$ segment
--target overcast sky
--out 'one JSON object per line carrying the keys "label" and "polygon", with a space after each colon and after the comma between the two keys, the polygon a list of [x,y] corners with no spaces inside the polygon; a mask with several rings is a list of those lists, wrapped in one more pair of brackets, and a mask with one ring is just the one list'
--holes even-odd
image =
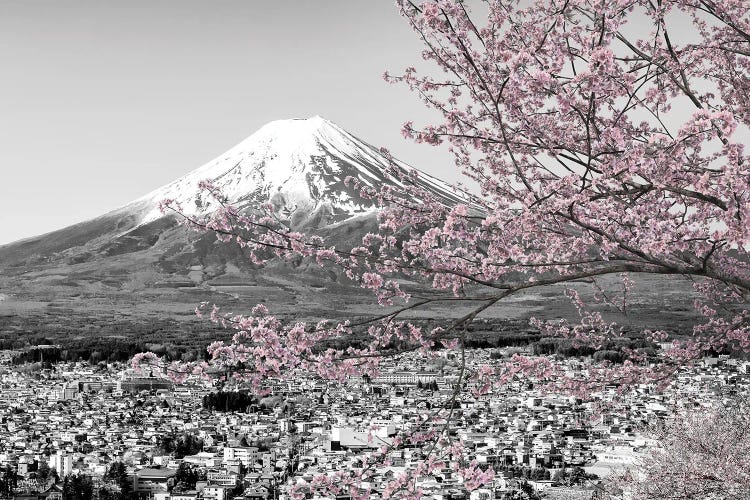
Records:
{"label": "overcast sky", "polygon": [[421,44],[389,0],[0,0],[0,173],[0,244],[39,234],[103,214],[181,176],[214,158],[271,120],[322,115],[370,143],[388,147],[403,160],[439,176],[455,179],[448,155],[434,148],[405,142],[398,131],[405,120],[424,121],[430,116],[419,100],[404,87],[386,84],[381,78],[385,69],[396,73],[420,61]]}

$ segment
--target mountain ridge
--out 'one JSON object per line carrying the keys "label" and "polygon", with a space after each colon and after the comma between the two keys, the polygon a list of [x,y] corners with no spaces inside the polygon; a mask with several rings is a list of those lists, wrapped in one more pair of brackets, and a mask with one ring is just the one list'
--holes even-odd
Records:
{"label": "mountain ridge", "polygon": [[172,199],[181,204],[184,215],[196,215],[210,212],[218,206],[214,199],[199,193],[198,181],[209,180],[219,188],[228,201],[242,209],[250,209],[266,202],[272,203],[276,213],[286,217],[291,224],[308,229],[317,229],[356,216],[376,212],[375,201],[360,197],[357,189],[345,184],[345,177],[353,177],[363,185],[377,187],[386,184],[400,185],[400,181],[384,172],[390,164],[403,172],[417,170],[424,187],[448,205],[463,200],[447,183],[398,161],[387,157],[376,148],[322,117],[317,115],[310,118],[298,118],[272,121],[227,151],[175,180],[100,216],[40,235],[0,245],[0,259],[7,263],[18,262],[19,253],[45,256],[65,251],[88,240],[125,238],[141,228],[165,218],[157,206],[164,199]]}
{"label": "mountain ridge", "polygon": [[296,209],[330,203],[339,217],[370,212],[377,208],[372,200],[361,198],[355,189],[344,185],[345,177],[354,177],[365,186],[374,187],[384,184],[400,185],[400,181],[385,172],[392,162],[394,167],[404,172],[417,170],[422,184],[448,203],[455,203],[461,199],[448,184],[397,160],[390,160],[376,148],[326,119],[317,115],[306,119],[298,118],[272,121],[241,142],[202,166],[126,205],[145,203],[151,207],[143,222],[149,222],[162,216],[154,207],[162,199],[173,199],[181,203],[186,214],[191,215],[211,210],[213,201],[205,197],[199,200],[196,196],[198,182],[206,179],[211,180],[232,203],[242,208],[267,201],[271,202],[278,213],[290,213]]}

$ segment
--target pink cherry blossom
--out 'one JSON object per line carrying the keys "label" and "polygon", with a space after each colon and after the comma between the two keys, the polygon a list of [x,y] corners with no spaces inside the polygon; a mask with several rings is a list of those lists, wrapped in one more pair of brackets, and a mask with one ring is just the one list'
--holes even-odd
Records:
{"label": "pink cherry blossom", "polygon": [[[750,351],[750,160],[745,149],[750,127],[750,11],[742,0],[652,2],[644,0],[488,1],[473,14],[467,2],[397,0],[397,8],[424,44],[423,60],[434,67],[422,74],[410,66],[400,75],[386,72],[385,81],[406,86],[440,118],[421,126],[407,120],[401,134],[419,143],[445,146],[473,189],[455,188],[466,202],[447,207],[418,182],[419,173],[389,168],[393,183],[377,189],[351,177],[344,182],[379,204],[378,232],[365,235],[356,248],[334,247],[320,235],[296,232],[267,205],[243,212],[230,204],[209,180],[199,186],[219,203],[219,209],[203,218],[185,216],[172,200],[163,200],[162,209],[175,214],[192,230],[213,231],[220,242],[242,246],[256,266],[277,259],[298,259],[339,268],[352,282],[372,291],[376,302],[388,308],[362,322],[343,316],[315,323],[284,321],[260,305],[248,315],[229,313],[204,302],[196,311],[236,333],[230,342],[211,343],[206,364],[164,365],[152,353],[135,356],[133,365],[160,366],[176,380],[198,375],[246,384],[263,394],[267,381],[310,372],[333,381],[378,373],[381,360],[407,351],[434,357],[436,348],[464,353],[465,329],[489,308],[520,292],[549,285],[589,282],[594,299],[587,303],[571,285],[558,298],[572,302],[578,318],[530,321],[542,333],[596,349],[623,335],[622,326],[606,320],[600,308],[611,307],[623,314],[640,314],[631,297],[642,275],[662,275],[690,280],[699,296],[694,309],[702,319],[688,338],[678,339],[652,357],[626,349],[624,363],[598,362],[575,374],[550,357],[516,355],[493,366],[462,366],[459,388],[481,398],[501,384],[527,378],[549,390],[584,396],[614,381],[622,391],[643,382],[666,388],[673,374],[709,351]],[[425,419],[431,428],[406,430],[400,440],[435,443],[428,457],[387,484],[382,496],[420,498],[417,476],[430,473],[461,454],[460,444],[444,439],[451,415],[447,408]],[[368,468],[292,486],[291,498],[343,493],[364,499]],[[403,317],[408,311],[458,303],[472,309],[430,330]],[[468,491],[492,481],[492,474],[475,464],[455,463]],[[430,285],[430,294],[410,295],[399,284],[403,277]],[[619,292],[604,291],[595,280],[606,275],[620,279]],[[356,334],[360,347],[330,348],[330,340],[345,341]],[[644,338],[660,342],[671,340],[665,331],[644,330]],[[386,461],[387,449],[371,453],[369,464]]]}

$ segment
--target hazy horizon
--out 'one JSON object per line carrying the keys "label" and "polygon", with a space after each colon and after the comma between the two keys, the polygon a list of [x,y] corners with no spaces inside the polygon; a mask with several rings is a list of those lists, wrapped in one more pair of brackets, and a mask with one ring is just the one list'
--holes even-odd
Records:
{"label": "hazy horizon", "polygon": [[0,133],[4,139],[0,157],[4,177],[0,207],[0,244],[38,235],[101,215],[133,200],[193,170],[238,143],[269,121],[321,115],[374,145],[388,147],[400,159],[442,178],[457,179],[445,150],[405,141],[399,131],[406,120],[425,121],[431,116],[418,99],[403,86],[386,84],[381,77],[386,70],[396,73],[420,62],[421,43],[392,3],[359,0],[315,2],[280,0],[272,4],[234,0],[218,3],[193,0],[133,1],[126,4],[76,0],[63,4],[48,0],[35,2],[0,2],[0,51],[7,73],[0,95]]}

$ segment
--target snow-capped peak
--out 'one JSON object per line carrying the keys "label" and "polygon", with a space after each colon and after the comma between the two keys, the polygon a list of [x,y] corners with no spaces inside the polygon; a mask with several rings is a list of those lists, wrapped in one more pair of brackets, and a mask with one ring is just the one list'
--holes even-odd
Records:
{"label": "snow-capped peak", "polygon": [[[215,202],[207,197],[199,195],[198,183],[203,180],[211,180],[235,206],[250,207],[269,201],[273,203],[277,212],[292,217],[311,213],[325,206],[330,221],[370,211],[375,208],[372,201],[360,197],[357,190],[345,185],[344,180],[350,176],[367,185],[374,187],[396,182],[384,172],[389,163],[387,158],[377,149],[358,139],[335,124],[319,116],[304,119],[277,120],[269,123],[225,153],[190,173],[134,202],[149,207],[141,220],[141,225],[163,216],[157,207],[159,201],[169,198],[178,201],[186,214],[197,214],[214,209]],[[427,186],[449,200],[457,198],[446,184],[420,172],[420,177]],[[399,165],[406,170],[411,168],[405,165]]]}

